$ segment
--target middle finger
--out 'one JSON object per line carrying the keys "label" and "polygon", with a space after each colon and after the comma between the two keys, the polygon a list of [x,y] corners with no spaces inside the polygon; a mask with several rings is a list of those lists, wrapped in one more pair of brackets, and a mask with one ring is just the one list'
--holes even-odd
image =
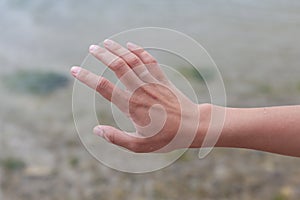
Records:
{"label": "middle finger", "polygon": [[124,60],[126,61],[126,62],[129,66],[136,74],[140,79],[146,82],[154,82],[155,80],[146,67],[142,61],[133,53],[116,42],[115,42],[111,40],[107,39],[104,41],[104,45],[106,49],[107,49],[115,55],[120,57]]}
{"label": "middle finger", "polygon": [[133,90],[142,85],[143,83],[132,70],[123,59],[117,56],[103,48],[97,45],[91,45],[89,50],[91,54],[106,65],[113,71],[114,71],[117,76],[120,80],[129,90]]}

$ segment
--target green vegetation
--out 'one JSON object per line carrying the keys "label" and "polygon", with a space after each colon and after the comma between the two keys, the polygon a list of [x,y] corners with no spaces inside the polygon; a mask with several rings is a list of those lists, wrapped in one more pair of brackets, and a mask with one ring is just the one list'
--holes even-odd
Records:
{"label": "green vegetation", "polygon": [[22,169],[26,166],[25,162],[20,159],[11,157],[9,157],[7,158],[0,161],[0,162],[4,169],[13,171]]}
{"label": "green vegetation", "polygon": [[290,198],[286,198],[286,196],[281,194],[277,194],[273,199],[274,200],[287,200]]}
{"label": "green vegetation", "polygon": [[191,153],[188,151],[187,151],[183,153],[178,160],[179,161],[183,162],[187,162],[193,160],[194,158],[193,154],[192,156]]}
{"label": "green vegetation", "polygon": [[69,164],[73,167],[77,167],[79,163],[79,159],[76,157],[71,157],[69,160]]}
{"label": "green vegetation", "polygon": [[272,93],[272,87],[270,85],[266,84],[262,84],[257,86],[257,90],[261,93],[268,94]]}
{"label": "green vegetation", "polygon": [[26,71],[22,70],[4,77],[3,80],[5,85],[10,89],[14,91],[33,94],[40,95],[44,95],[52,92],[59,88],[60,88],[66,85],[69,81],[69,80],[66,76],[53,72],[46,72],[31,70]]}
{"label": "green vegetation", "polygon": [[298,82],[296,86],[298,91],[300,91],[300,82]]}
{"label": "green vegetation", "polygon": [[206,80],[212,80],[214,76],[214,74],[212,70],[208,68],[204,68],[198,71],[196,68],[192,67],[181,67],[180,69],[179,67],[179,72],[184,76],[187,78],[191,78],[201,82],[204,82],[204,78],[205,76]]}

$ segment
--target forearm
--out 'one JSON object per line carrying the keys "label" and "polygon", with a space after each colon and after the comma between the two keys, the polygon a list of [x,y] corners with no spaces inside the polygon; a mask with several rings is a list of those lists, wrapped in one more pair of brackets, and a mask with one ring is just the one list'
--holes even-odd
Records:
{"label": "forearm", "polygon": [[[225,122],[220,136],[216,144],[217,147],[226,147],[243,148],[259,150],[281,154],[300,157],[300,106],[283,106],[281,107],[249,108],[226,108],[218,107],[218,109],[226,109],[226,113]],[[202,108],[207,117],[203,117],[202,130],[207,130],[210,118],[210,110],[206,104],[206,108]],[[203,126],[207,126],[204,129]]]}

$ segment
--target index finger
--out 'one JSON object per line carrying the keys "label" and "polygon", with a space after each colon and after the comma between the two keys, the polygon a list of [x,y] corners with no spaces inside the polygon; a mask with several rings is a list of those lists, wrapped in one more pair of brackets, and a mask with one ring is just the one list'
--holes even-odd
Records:
{"label": "index finger", "polygon": [[106,99],[110,101],[116,105],[123,113],[128,114],[128,104],[126,103],[128,98],[128,93],[127,93],[121,89],[116,86],[107,79],[103,77],[97,75],[83,68],[82,68],[75,66],[71,68],[71,72],[74,77],[89,87],[95,90],[99,93]]}

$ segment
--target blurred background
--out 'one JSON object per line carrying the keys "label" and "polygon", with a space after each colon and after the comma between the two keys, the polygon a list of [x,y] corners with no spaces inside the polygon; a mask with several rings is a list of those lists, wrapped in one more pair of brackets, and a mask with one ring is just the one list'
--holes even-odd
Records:
{"label": "blurred background", "polygon": [[[191,36],[206,48],[218,66],[224,80],[227,94],[228,105],[235,107],[250,107],[299,104],[300,96],[300,40],[300,2],[296,0],[237,0],[223,1],[219,0],[203,1],[141,1],[137,0],[109,1],[82,1],[0,0],[0,130],[0,199],[19,200],[27,200],[43,199],[48,200],[75,199],[132,199],[136,200],[153,199],[254,199],[287,200],[300,198],[300,159],[249,150],[227,149],[216,148],[203,160],[197,159],[197,150],[190,150],[172,165],[160,171],[138,175],[119,172],[101,165],[87,153],[80,142],[74,126],[71,104],[73,79],[69,74],[70,66],[81,63],[87,53],[89,44],[97,43],[114,34],[129,29],[148,26],[158,26],[177,30]],[[204,84],[191,68],[182,72],[196,83],[193,85],[201,91]],[[82,119],[89,121],[90,116],[85,115],[83,106]],[[105,121],[110,122],[109,116]]]}

